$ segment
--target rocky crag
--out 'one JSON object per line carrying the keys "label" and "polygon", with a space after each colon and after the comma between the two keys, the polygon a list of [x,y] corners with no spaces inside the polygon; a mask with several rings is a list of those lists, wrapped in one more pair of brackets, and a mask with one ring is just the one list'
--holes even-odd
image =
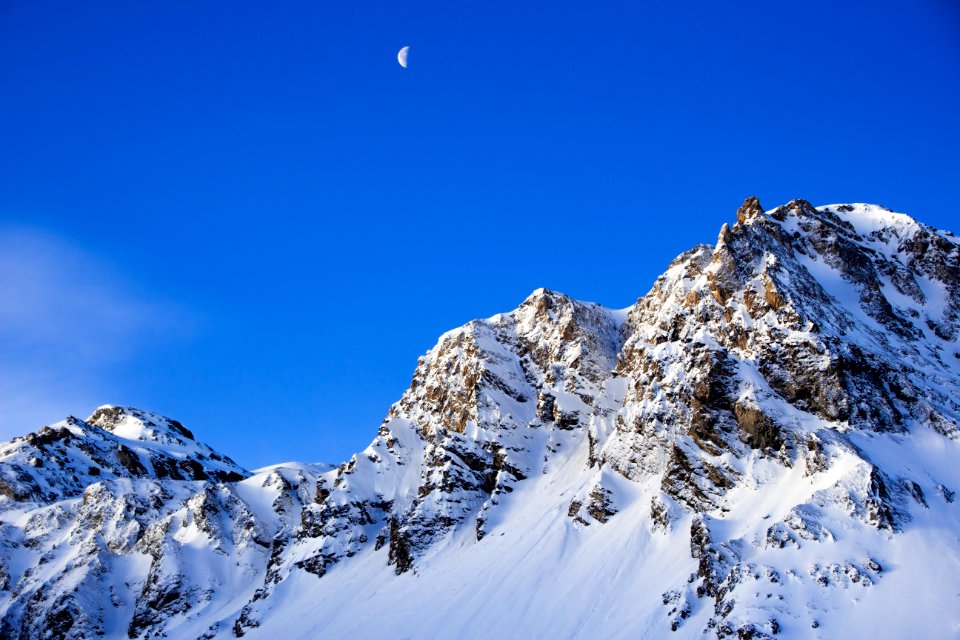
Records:
{"label": "rocky crag", "polygon": [[390,637],[740,637],[948,637],[960,630],[960,512],[954,498],[960,483],[960,240],[881,206],[856,204],[814,208],[803,199],[766,211],[751,197],[713,246],[700,245],[679,256],[646,294],[628,309],[613,310],[540,289],[514,310],[450,331],[419,361],[410,388],[388,413],[371,445],[340,466],[285,464],[250,472],[203,444],[175,420],[127,407],[100,407],[85,421],[69,418],[0,447],[0,636],[11,638],[88,638],[341,637],[347,634]]}

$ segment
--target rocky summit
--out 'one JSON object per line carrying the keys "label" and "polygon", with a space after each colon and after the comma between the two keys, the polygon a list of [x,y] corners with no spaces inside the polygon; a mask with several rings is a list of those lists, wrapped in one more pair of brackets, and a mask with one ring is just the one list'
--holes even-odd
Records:
{"label": "rocky summit", "polygon": [[833,638],[954,637],[960,630],[960,340],[960,239],[880,206],[859,204],[815,207],[800,199],[768,211],[750,197],[712,245],[698,245],[675,259],[649,292],[627,309],[613,310],[540,288],[515,310],[454,329],[418,361],[410,387],[389,410],[370,446],[341,465],[283,464],[251,472],[205,445],[177,421],[128,407],[102,406],[84,421],[72,417],[0,446],[0,636],[7,638],[666,638]]}

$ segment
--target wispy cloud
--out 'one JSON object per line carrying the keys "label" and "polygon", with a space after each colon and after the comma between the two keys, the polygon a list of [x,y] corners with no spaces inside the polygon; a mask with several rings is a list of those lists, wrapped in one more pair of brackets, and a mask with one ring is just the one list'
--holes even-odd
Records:
{"label": "wispy cloud", "polygon": [[105,375],[113,366],[128,360],[151,344],[181,337],[189,324],[184,310],[168,302],[159,301],[103,259],[59,237],[33,228],[0,225],[0,436],[4,439],[37,428],[41,424],[59,419],[73,411],[85,411],[105,399],[96,397],[111,387]]}

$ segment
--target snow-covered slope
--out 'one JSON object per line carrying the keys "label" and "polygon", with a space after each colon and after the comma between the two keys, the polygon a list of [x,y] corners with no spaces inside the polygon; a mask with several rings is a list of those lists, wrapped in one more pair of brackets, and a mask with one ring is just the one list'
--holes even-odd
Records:
{"label": "snow-covered slope", "polygon": [[749,198],[714,246],[698,246],[677,258],[647,294],[626,310],[612,310],[540,289],[515,310],[450,331],[419,362],[409,390],[394,404],[369,447],[338,467],[289,463],[250,473],[195,440],[178,422],[129,408],[101,407],[86,421],[70,419],[0,448],[0,635],[7,637],[304,637],[478,638],[845,637],[953,637],[960,633],[960,509],[957,505],[960,396],[960,244],[954,236],[871,204],[814,207],[800,200],[766,212]]}

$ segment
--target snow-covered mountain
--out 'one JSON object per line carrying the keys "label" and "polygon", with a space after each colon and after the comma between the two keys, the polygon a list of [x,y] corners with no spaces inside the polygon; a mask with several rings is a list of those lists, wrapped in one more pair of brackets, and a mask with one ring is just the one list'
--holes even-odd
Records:
{"label": "snow-covered mountain", "polygon": [[751,197],[713,246],[699,245],[678,257],[644,297],[625,310],[613,310],[538,289],[516,309],[448,332],[418,363],[411,386],[391,409],[370,446],[339,467],[286,463],[251,473],[205,445],[176,421],[126,407],[100,407],[84,422],[73,417],[0,447],[0,636],[12,638],[290,638],[379,637],[385,638],[956,637],[960,632],[960,435],[960,239],[880,207],[856,204],[814,208],[802,199],[765,212]]}

